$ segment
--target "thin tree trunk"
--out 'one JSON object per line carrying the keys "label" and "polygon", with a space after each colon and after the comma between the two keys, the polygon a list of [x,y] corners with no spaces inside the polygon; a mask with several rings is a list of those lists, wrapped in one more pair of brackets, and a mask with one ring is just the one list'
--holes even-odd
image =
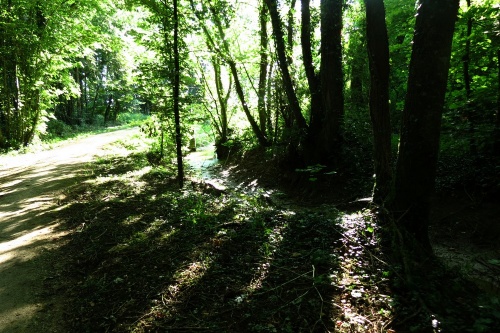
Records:
{"label": "thin tree trunk", "polygon": [[424,253],[432,253],[428,233],[430,206],[430,197],[434,190],[435,178],[439,147],[440,128],[450,63],[451,47],[455,22],[458,10],[459,0],[419,0],[409,73],[408,86],[403,115],[400,145],[395,177],[394,196],[391,207],[399,229],[403,231],[407,237],[408,242],[414,241]]}
{"label": "thin tree trunk", "polygon": [[319,78],[315,71],[313,63],[311,39],[310,0],[301,0],[301,18],[302,22],[301,27],[301,42],[304,68],[308,82],[309,90],[311,98],[309,132],[312,133],[318,133],[321,127],[321,123],[323,118],[321,95]]}
{"label": "thin tree trunk", "polygon": [[223,47],[229,59],[226,59],[227,63],[230,68],[233,78],[236,90],[238,96],[244,112],[258,141],[261,146],[265,147],[269,145],[269,143],[265,135],[261,130],[255,119],[251,113],[246,100],[241,83],[236,65],[236,63],[229,54],[229,46],[227,41],[220,21],[213,9],[211,8],[214,13],[214,22],[219,32],[222,41]]}
{"label": "thin tree trunk", "polygon": [[180,66],[179,43],[179,27],[178,4],[178,0],[173,0],[173,12],[174,34],[173,46],[174,56],[174,68],[173,101],[174,107],[175,129],[176,152],[177,156],[177,161],[178,177],[179,187],[182,189],[184,185],[184,174],[182,152],[181,130],[179,102],[180,92]]}
{"label": "thin tree trunk", "polygon": [[364,78],[365,59],[362,55],[366,52],[363,40],[366,40],[366,34],[359,34],[359,39],[352,40],[352,35],[349,42],[350,52],[354,55],[350,62],[350,105],[353,112],[365,111],[364,110],[366,106],[365,94],[362,92],[365,85]]}
{"label": "thin tree trunk", "polygon": [[307,129],[308,126],[304,117],[297,97],[295,91],[289,70],[287,61],[286,50],[282,28],[282,24],[280,18],[277,7],[277,0],[265,0],[266,4],[268,7],[271,19],[275,40],[279,66],[281,71],[284,86],[289,103],[297,125],[299,129]]}
{"label": "thin tree trunk", "polygon": [[190,3],[193,10],[199,21],[204,32],[211,50],[217,53],[228,65],[232,74],[237,94],[245,114],[260,145],[265,147],[269,145],[269,143],[264,133],[260,129],[248,106],[239,77],[236,63],[233,59],[230,52],[230,48],[225,35],[224,30],[217,11],[213,6],[209,7],[212,14],[212,21],[217,29],[221,43],[222,51],[219,46],[217,46],[207,27],[203,22],[197,11],[193,0],[191,0]]}
{"label": "thin tree trunk", "polygon": [[374,139],[374,169],[376,177],[373,192],[373,202],[381,205],[388,195],[390,190],[392,174],[391,165],[391,135],[389,101],[389,48],[388,37],[385,19],[385,12],[383,0],[365,0],[366,14],[366,29],[369,60],[371,82],[370,95],[370,110]]}
{"label": "thin tree trunk", "polygon": [[222,74],[221,67],[219,59],[214,56],[213,62],[215,75],[215,80],[217,97],[219,102],[220,114],[220,119],[221,139],[220,137],[221,143],[226,143],[228,138],[228,101],[232,87],[232,77],[233,76],[229,75],[229,85],[226,93],[224,90],[222,80]]}
{"label": "thin tree trunk", "polygon": [[495,127],[494,142],[494,152],[496,156],[500,156],[500,49],[498,51],[497,49],[497,54],[498,76],[498,90],[497,92],[498,96],[497,102],[496,121]]}
{"label": "thin tree trunk", "polygon": [[259,121],[260,129],[264,136],[266,135],[266,113],[267,115],[265,102],[266,96],[267,73],[268,65],[268,44],[267,21],[267,8],[264,3],[262,3],[260,9],[259,17],[260,21],[260,71],[259,75],[258,96],[258,103]]}
{"label": "thin tree trunk", "polygon": [[[477,143],[475,139],[475,119],[473,107],[471,101],[471,96],[472,92],[471,85],[471,79],[469,69],[470,59],[471,39],[473,20],[471,15],[469,11],[467,22],[465,53],[463,57],[463,71],[465,88],[466,96],[466,104],[465,115],[467,119],[468,123],[469,146],[471,155],[475,157],[477,156]],[[467,0],[467,9],[470,9],[471,1]]]}
{"label": "thin tree trunk", "polygon": [[231,59],[228,64],[233,75],[234,82],[237,94],[239,98],[242,105],[243,110],[249,122],[254,133],[255,134],[260,145],[264,147],[268,146],[269,144],[268,140],[260,130],[259,126],[252,115],[249,108],[245,98],[243,90],[239,77],[235,62]]}
{"label": "thin tree trunk", "polygon": [[296,0],[292,0],[287,14],[287,24],[286,28],[287,36],[287,44],[286,42],[287,50],[287,61],[289,66],[292,66],[293,62],[292,56],[293,52],[293,48],[294,40],[293,42],[294,32],[294,9],[296,2]]}

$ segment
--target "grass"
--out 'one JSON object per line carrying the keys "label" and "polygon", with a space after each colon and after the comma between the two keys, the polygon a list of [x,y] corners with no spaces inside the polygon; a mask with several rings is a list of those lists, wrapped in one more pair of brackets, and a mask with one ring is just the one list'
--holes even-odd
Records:
{"label": "grass", "polygon": [[[489,314],[475,318],[474,300],[463,301],[464,293],[457,281],[457,293],[439,294],[436,281],[445,284],[457,280],[438,271],[429,272],[426,287],[440,311],[422,301],[422,295],[402,283],[398,275],[398,267],[392,265],[382,246],[383,230],[374,214],[369,211],[340,211],[331,205],[301,205],[275,197],[265,198],[257,191],[233,190],[230,185],[227,191],[208,191],[207,185],[193,179],[188,181],[184,190],[178,190],[175,170],[169,167],[152,168],[148,162],[146,146],[128,155],[114,155],[88,165],[88,181],[69,189],[61,211],[62,227],[70,231],[65,245],[52,254],[58,278],[46,281],[47,293],[63,293],[65,313],[64,330],[74,332],[334,332],[439,332],[441,326],[451,332],[486,332],[494,326],[494,299],[484,305]],[[140,140],[136,138],[119,142],[115,148],[137,149]]]}
{"label": "grass", "polygon": [[[178,191],[173,169],[151,168],[143,152],[101,160],[89,166],[91,179],[69,191],[62,214],[65,228],[72,230],[67,243],[57,255],[65,256],[60,268],[62,279],[53,282],[52,288],[67,289],[67,329],[73,332],[153,332],[201,330],[223,332],[267,332],[330,331],[351,332],[353,328],[381,327],[391,321],[390,298],[379,294],[373,287],[387,279],[373,269],[376,263],[358,264],[353,240],[371,239],[375,230],[367,226],[363,214],[355,218],[362,222],[360,232],[344,237],[347,230],[341,213],[331,206],[305,207],[275,203],[260,196],[241,192],[218,193],[203,191],[205,185],[193,181],[188,183],[185,190]],[[379,255],[373,246],[372,255]]]}

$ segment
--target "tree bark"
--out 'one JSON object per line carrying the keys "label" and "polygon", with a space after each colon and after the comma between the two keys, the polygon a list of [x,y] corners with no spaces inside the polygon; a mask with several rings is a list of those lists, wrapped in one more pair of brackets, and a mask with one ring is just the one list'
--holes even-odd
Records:
{"label": "tree bark", "polygon": [[498,76],[498,88],[497,95],[498,93],[497,99],[496,124],[495,124],[494,145],[494,152],[496,156],[500,156],[500,49],[498,51],[497,49],[497,54]]}
{"label": "tree bark", "polygon": [[286,48],[287,54],[287,61],[289,66],[293,66],[293,60],[292,58],[294,42],[293,38],[294,36],[294,8],[296,4],[296,0],[291,0],[290,6],[287,15],[287,24],[286,29],[287,37],[286,44],[287,50]]}
{"label": "tree bark", "polygon": [[182,153],[181,127],[180,120],[180,109],[179,105],[180,89],[180,66],[179,43],[179,25],[178,4],[178,0],[173,0],[173,12],[174,34],[173,42],[174,60],[173,102],[174,106],[175,130],[176,151],[177,159],[178,179],[179,187],[182,189],[184,185],[184,173]]}
{"label": "tree bark", "polygon": [[309,131],[313,133],[318,133],[321,127],[321,122],[323,117],[320,84],[319,77],[316,73],[313,62],[311,37],[310,0],[301,0],[301,41],[303,60],[303,64],[308,83],[311,100],[310,111]]}
{"label": "tree bark", "polygon": [[268,64],[268,44],[267,21],[267,8],[263,2],[260,8],[259,18],[260,24],[260,68],[258,90],[258,105],[259,121],[260,129],[264,136],[266,135],[266,122],[267,116],[265,100],[266,98],[267,76]]}
{"label": "tree bark", "polygon": [[217,98],[219,102],[220,112],[220,131],[221,129],[220,138],[220,143],[226,143],[228,139],[228,101],[232,87],[232,75],[229,75],[229,84],[226,93],[224,90],[222,79],[222,74],[220,60],[214,56],[212,62],[214,67],[215,79]]}
{"label": "tree bark", "polygon": [[[364,83],[363,80],[364,64],[364,60],[360,59],[352,59],[350,66],[350,103],[352,108],[355,113],[364,109],[366,105],[365,96],[363,92]],[[356,45],[353,53],[356,55],[361,53],[357,50],[361,48],[365,51],[363,45]],[[352,43],[362,44],[362,43],[355,41],[349,41]]]}
{"label": "tree bark", "polygon": [[447,77],[450,64],[451,47],[455,22],[458,10],[459,0],[419,0],[409,71],[408,87],[403,115],[399,154],[396,169],[394,195],[391,206],[398,227],[426,253],[432,253],[428,232],[430,208],[430,198],[434,188],[437,161],[438,157],[441,119],[447,84]]}
{"label": "tree bark", "polygon": [[[471,39],[473,20],[470,12],[467,12],[468,17],[467,22],[466,38],[465,47],[465,53],[463,57],[463,71],[464,81],[466,96],[465,117],[467,118],[468,124],[469,145],[471,156],[476,157],[477,155],[477,143],[475,139],[475,120],[473,107],[471,101],[471,96],[472,92],[471,85],[471,79],[470,75],[469,68],[471,53]],[[467,0],[467,9],[470,9],[471,1]]]}
{"label": "tree bark", "polygon": [[295,121],[299,129],[306,129],[308,126],[304,117],[297,97],[295,91],[289,70],[287,61],[286,50],[282,28],[282,24],[280,18],[277,7],[277,0],[265,0],[266,4],[268,7],[271,19],[274,35],[275,36],[276,50],[278,57],[278,62],[282,76],[285,90],[291,110],[294,116]]}
{"label": "tree bark", "polygon": [[375,182],[373,193],[373,203],[382,204],[388,195],[390,190],[392,174],[391,165],[391,135],[389,101],[389,47],[387,29],[385,19],[385,12],[383,0],[365,0],[366,14],[366,29],[371,82],[370,91],[370,113],[372,124],[374,140],[374,160]]}
{"label": "tree bark", "polygon": [[323,117],[320,137],[321,139],[319,146],[321,150],[321,155],[326,157],[326,161],[332,161],[339,151],[342,136],[341,132],[342,128],[344,112],[344,105],[342,57],[342,26],[343,0],[321,0],[321,66],[320,71],[321,91],[323,111]]}
{"label": "tree bark", "polygon": [[264,147],[268,146],[269,144],[268,140],[260,130],[259,126],[252,115],[246,101],[241,83],[239,79],[239,76],[237,71],[236,64],[233,60],[229,60],[228,64],[233,75],[234,82],[237,94],[239,98],[242,105],[243,110],[249,122],[254,133],[255,134],[260,145]]}

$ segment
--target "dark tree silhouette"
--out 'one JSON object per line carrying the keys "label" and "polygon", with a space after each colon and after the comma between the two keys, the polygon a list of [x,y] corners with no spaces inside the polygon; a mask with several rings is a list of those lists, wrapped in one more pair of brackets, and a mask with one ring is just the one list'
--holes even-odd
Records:
{"label": "dark tree silhouette", "polygon": [[397,224],[403,235],[408,241],[405,245],[415,244],[426,253],[432,252],[428,234],[430,207],[430,198],[434,188],[439,146],[441,121],[447,83],[447,79],[450,62],[452,40],[459,2],[458,0],[419,0],[409,72],[408,86],[403,115],[399,153],[396,169],[394,195],[391,206]]}
{"label": "dark tree silhouette", "polygon": [[392,175],[391,166],[391,135],[389,101],[389,47],[387,29],[385,19],[385,10],[383,0],[365,0],[366,14],[366,28],[371,82],[370,91],[370,112],[372,124],[374,141],[374,169],[376,177],[373,193],[373,202],[380,204],[384,201],[389,193]]}

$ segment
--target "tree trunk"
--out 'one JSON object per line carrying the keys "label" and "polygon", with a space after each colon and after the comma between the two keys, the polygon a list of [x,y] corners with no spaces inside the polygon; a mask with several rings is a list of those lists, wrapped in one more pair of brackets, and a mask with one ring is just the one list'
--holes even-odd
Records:
{"label": "tree trunk", "polygon": [[396,169],[394,195],[391,207],[399,228],[407,239],[414,242],[425,253],[432,253],[428,233],[430,206],[430,197],[434,189],[435,178],[439,147],[440,127],[447,83],[447,77],[450,64],[451,47],[455,22],[458,10],[459,0],[419,0],[409,71],[408,87],[403,115],[399,154]]}
{"label": "tree trunk", "polygon": [[[108,97],[107,101],[106,106],[104,117],[104,125],[107,125],[107,123],[110,119],[111,110],[113,98],[113,95],[110,94]],[[72,97],[68,102],[68,111],[69,110],[74,108],[74,101]],[[71,111],[71,115],[69,111],[67,115],[71,122],[72,117],[72,113]]]}
{"label": "tree trunk", "polygon": [[239,79],[236,63],[231,56],[230,49],[224,30],[216,9],[213,7],[209,7],[212,14],[212,22],[217,29],[222,49],[216,45],[208,29],[199,16],[193,0],[190,1],[190,2],[195,14],[200,22],[208,42],[212,50],[218,53],[218,54],[228,65],[232,74],[237,94],[245,114],[258,141],[261,146],[265,147],[269,145],[269,143],[265,135],[261,130],[250,111],[244,95],[243,88]]}
{"label": "tree trunk", "polygon": [[281,25],[282,25],[277,7],[277,0],[265,0],[267,6],[268,6],[275,38],[276,47],[276,51],[278,55],[278,62],[281,72],[285,90],[291,110],[294,116],[297,125],[299,129],[305,129],[308,127],[305,119],[302,113],[298,98],[297,98],[288,66],[284,38]]}
{"label": "tree trunk", "polygon": [[226,143],[228,138],[228,101],[232,87],[232,75],[229,75],[229,84],[226,92],[225,93],[222,80],[222,76],[221,65],[219,59],[214,59],[217,57],[213,57],[213,63],[214,69],[217,98],[219,102],[220,114],[220,129],[221,131],[220,136],[220,140],[222,143]]}
{"label": "tree trunk", "polygon": [[497,102],[496,121],[494,135],[494,152],[496,156],[500,156],[500,49],[498,51],[497,49],[497,54],[498,76],[498,81]]}
{"label": "tree trunk", "polygon": [[264,136],[266,135],[266,121],[267,117],[266,106],[265,102],[266,92],[267,79],[268,61],[268,44],[267,21],[267,8],[264,3],[262,3],[260,9],[259,17],[260,21],[260,68],[258,90],[258,105],[259,121],[260,129]]}
{"label": "tree trunk", "polygon": [[342,56],[342,24],[343,0],[321,0],[321,66],[320,71],[321,91],[323,111],[324,116],[322,120],[322,124],[320,136],[320,141],[318,146],[321,150],[321,155],[326,157],[325,161],[331,162],[339,151],[342,135],[341,131],[343,122],[344,110],[344,106]]}
{"label": "tree trunk", "polygon": [[173,101],[174,107],[175,129],[176,152],[177,158],[178,180],[180,189],[182,189],[184,185],[184,175],[182,151],[181,129],[179,101],[180,93],[180,66],[179,43],[179,27],[178,4],[178,0],[173,0],[173,12],[174,34],[173,42],[174,60]]}
{"label": "tree trunk", "polygon": [[253,131],[256,136],[258,141],[261,146],[265,147],[269,145],[268,141],[264,134],[262,133],[257,123],[251,113],[245,98],[242,86],[240,82],[239,77],[236,66],[236,64],[233,60],[229,60],[228,64],[233,75],[236,91],[242,105],[243,110],[250,124]]}
{"label": "tree trunk", "polygon": [[366,14],[366,29],[368,50],[371,82],[370,93],[370,113],[372,124],[374,139],[374,159],[375,183],[373,191],[373,202],[381,205],[389,193],[392,173],[391,166],[391,135],[389,101],[389,47],[383,0],[365,0]]}
{"label": "tree trunk", "polygon": [[366,48],[364,42],[366,39],[366,33],[360,33],[350,37],[348,54],[349,53],[353,54],[349,64],[350,68],[350,107],[352,111],[357,113],[365,110],[367,104],[364,92],[363,91],[365,84],[364,71],[366,60],[364,56],[366,53]]}
{"label": "tree trunk", "polygon": [[287,62],[289,66],[293,66],[293,58],[292,58],[294,42],[293,38],[294,34],[294,8],[296,4],[296,0],[291,0],[290,6],[287,15],[287,24],[286,28],[287,36],[286,44],[287,50],[286,48],[287,54]]}
{"label": "tree trunk", "polygon": [[[465,116],[468,122],[468,126],[469,144],[470,152],[473,157],[477,157],[477,143],[475,139],[475,120],[473,106],[471,100],[472,89],[471,88],[471,79],[469,70],[470,58],[471,41],[472,27],[473,22],[472,17],[470,12],[467,12],[468,17],[467,22],[465,53],[463,57],[463,72],[466,96]],[[471,1],[467,0],[467,9],[470,9]]]}
{"label": "tree trunk", "polygon": [[316,73],[313,63],[311,37],[310,0],[301,0],[301,18],[302,22],[301,27],[301,42],[303,58],[303,64],[308,83],[311,100],[310,111],[310,118],[309,129],[310,133],[318,133],[320,129],[323,116],[323,113],[319,78]]}

